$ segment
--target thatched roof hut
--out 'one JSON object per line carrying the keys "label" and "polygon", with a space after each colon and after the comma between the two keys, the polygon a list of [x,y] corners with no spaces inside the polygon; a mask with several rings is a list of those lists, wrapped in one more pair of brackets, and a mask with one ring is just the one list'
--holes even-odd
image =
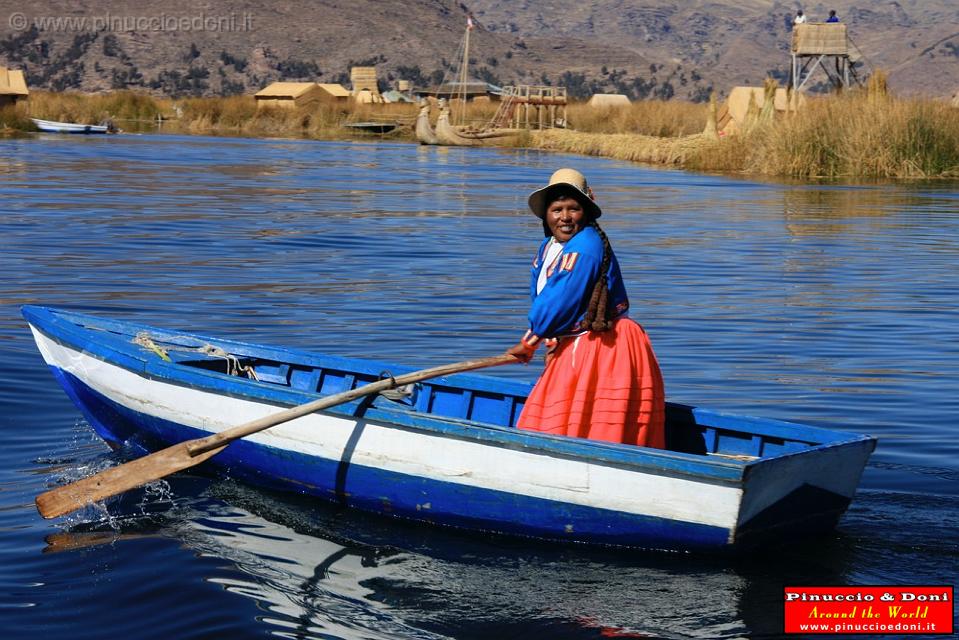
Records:
{"label": "thatched roof hut", "polygon": [[254,95],[258,108],[278,106],[287,108],[300,107],[319,102],[343,101],[348,100],[350,93],[339,84],[320,84],[313,82],[274,82]]}
{"label": "thatched roof hut", "polygon": [[351,94],[349,90],[339,84],[333,83],[318,83],[318,87],[327,94],[327,99],[334,102],[344,102],[349,100]]}
{"label": "thatched roof hut", "polygon": [[22,99],[26,99],[29,95],[23,71],[10,69],[0,66],[0,107],[13,104]]}
{"label": "thatched roof hut", "polygon": [[631,103],[627,95],[621,94],[594,94],[587,103],[587,106],[604,108],[629,106]]}

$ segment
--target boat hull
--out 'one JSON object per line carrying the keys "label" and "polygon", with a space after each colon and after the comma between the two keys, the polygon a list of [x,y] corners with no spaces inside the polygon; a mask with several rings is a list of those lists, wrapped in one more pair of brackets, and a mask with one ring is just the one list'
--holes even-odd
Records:
{"label": "boat hull", "polygon": [[354,122],[342,125],[346,128],[369,133],[384,134],[392,132],[397,128],[398,124],[394,122]]}
{"label": "boat hull", "polygon": [[30,119],[41,132],[56,133],[79,134],[104,134],[108,132],[108,127],[105,125],[92,125],[72,123],[49,121],[38,119]]}
{"label": "boat hull", "polygon": [[[379,397],[373,402],[360,401],[303,417],[237,441],[203,465],[212,472],[377,513],[433,524],[566,542],[678,550],[730,549],[761,542],[799,525],[808,532],[831,528],[849,503],[874,440],[861,438],[748,463],[722,460],[700,460],[689,455],[537,434],[473,421],[425,417],[391,400]],[[312,399],[308,393],[262,389],[267,384],[203,372],[180,374],[176,365],[147,352],[120,354],[121,346],[85,343],[82,332],[63,331],[41,312],[26,312],[42,355],[61,384],[104,440],[152,451],[186,440],[208,435]],[[858,470],[835,474],[836,463]],[[488,379],[486,384],[524,385]],[[479,376],[452,376],[469,382]]]}
{"label": "boat hull", "polygon": [[436,145],[440,144],[435,132],[432,127],[429,120],[429,105],[421,107],[415,123],[415,132],[417,140],[424,145]]}
{"label": "boat hull", "polygon": [[439,115],[435,130],[435,136],[440,144],[450,146],[492,146],[505,144],[522,132],[518,129],[496,129],[479,132],[467,132],[454,126],[450,123],[448,113],[444,111]]}

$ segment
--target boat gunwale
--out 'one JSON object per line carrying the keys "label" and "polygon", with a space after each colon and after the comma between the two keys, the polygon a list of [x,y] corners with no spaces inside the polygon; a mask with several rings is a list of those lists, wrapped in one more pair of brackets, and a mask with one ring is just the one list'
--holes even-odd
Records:
{"label": "boat gunwale", "polygon": [[[524,432],[512,427],[453,417],[413,411],[398,403],[373,403],[365,408],[361,419],[391,427],[479,442],[483,444],[668,476],[690,477],[715,483],[742,485],[748,469],[765,462],[876,439],[866,435],[835,431],[818,427],[711,411],[676,403],[668,403],[678,410],[691,410],[698,419],[703,414],[726,421],[746,422],[750,426],[762,425],[803,431],[807,438],[785,438],[809,444],[808,448],[745,460],[725,459],[680,451],[662,450],[531,432]],[[120,337],[131,338],[143,330],[157,336],[170,335],[220,347],[238,348],[230,353],[255,350],[246,356],[332,369],[341,364],[343,370],[362,373],[377,370],[382,363],[212,338],[186,332],[173,332],[123,321],[103,320],[98,317],[27,305],[21,309],[29,324],[52,341],[151,380],[276,406],[280,410],[316,399],[324,394],[239,377],[187,365],[181,362],[165,362],[160,356]],[[529,383],[472,374],[457,374],[434,379],[427,383],[510,394],[503,387],[530,388]],[[323,412],[355,419],[363,398]],[[86,335],[98,329],[104,331],[103,340],[92,340]],[[744,433],[784,437],[782,433],[761,433],[748,429],[737,429]],[[303,364],[303,358],[323,360],[322,364]]]}

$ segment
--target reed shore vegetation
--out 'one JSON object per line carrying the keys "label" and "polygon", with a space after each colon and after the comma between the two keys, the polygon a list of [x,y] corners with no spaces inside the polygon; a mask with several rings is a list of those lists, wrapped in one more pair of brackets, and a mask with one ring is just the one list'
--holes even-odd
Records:
{"label": "reed shore vegetation", "polygon": [[24,132],[36,131],[34,124],[30,121],[29,116],[25,108],[20,105],[7,105],[0,109],[0,134],[9,136],[16,135],[20,135]]}
{"label": "reed shore vegetation", "polygon": [[766,122],[758,122],[737,135],[718,140],[705,140],[683,158],[683,166],[688,169],[807,178],[907,178],[959,177],[959,110],[945,101],[917,98],[897,98],[865,92],[850,92],[847,96],[813,99],[799,112],[783,114]]}
{"label": "reed shore vegetation", "polygon": [[[801,110],[752,118],[731,135],[706,135],[709,105],[675,101],[648,100],[617,108],[594,108],[578,102],[567,106],[567,128],[539,130],[511,140],[517,146],[663,165],[702,171],[805,178],[908,178],[959,177],[959,110],[945,101],[920,98],[900,98],[889,95],[882,84],[836,96],[808,99]],[[33,131],[29,117],[92,124],[110,120],[122,130],[261,137],[290,137],[333,140],[368,139],[414,141],[413,126],[418,109],[415,104],[359,105],[350,103],[322,104],[304,108],[258,108],[252,96],[171,100],[128,91],[91,95],[34,91],[27,102],[0,110],[0,131]],[[391,122],[400,125],[390,134],[372,136],[343,126],[355,122]],[[489,122],[496,110],[497,103],[468,104],[465,120],[474,124]]]}
{"label": "reed shore vegetation", "polygon": [[155,122],[158,115],[172,104],[169,100],[156,99],[148,95],[131,91],[120,91],[98,94],[85,94],[73,92],[63,92],[31,91],[29,101],[18,103],[16,110],[25,118],[30,117],[54,121],[73,122],[87,124],[98,124],[108,119],[130,122]]}

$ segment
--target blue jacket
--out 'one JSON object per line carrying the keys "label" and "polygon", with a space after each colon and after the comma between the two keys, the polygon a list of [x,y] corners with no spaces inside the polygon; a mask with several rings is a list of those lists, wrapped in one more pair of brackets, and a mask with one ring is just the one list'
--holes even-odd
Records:
{"label": "blue jacket", "polygon": [[[530,290],[532,302],[528,317],[529,329],[523,339],[527,346],[534,347],[544,338],[555,338],[578,333],[587,330],[583,323],[594,285],[601,267],[603,256],[603,240],[593,227],[586,227],[567,242],[558,258],[551,264],[543,264],[550,238],[545,239],[539,248],[532,265]],[[607,283],[610,294],[608,305],[614,318],[628,311],[629,302],[618,262],[614,253],[607,274]],[[547,269],[547,281],[541,292],[537,294],[537,281],[543,268]]]}

